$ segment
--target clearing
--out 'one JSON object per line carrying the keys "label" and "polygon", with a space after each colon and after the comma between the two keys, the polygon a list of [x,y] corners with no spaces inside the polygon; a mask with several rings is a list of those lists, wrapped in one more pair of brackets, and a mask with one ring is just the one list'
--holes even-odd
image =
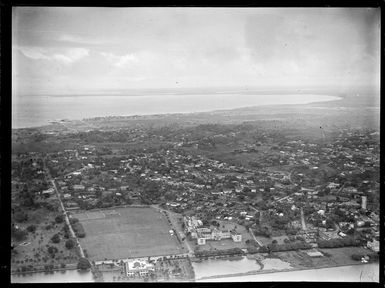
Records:
{"label": "clearing", "polygon": [[74,214],[73,217],[78,218],[84,228],[86,233],[86,237],[80,239],[81,246],[85,249],[89,259],[95,261],[99,260],[121,259],[139,257],[173,255],[187,252],[182,247],[177,240],[176,236],[170,235],[169,230],[172,229],[165,218],[163,214],[152,208],[117,208]]}

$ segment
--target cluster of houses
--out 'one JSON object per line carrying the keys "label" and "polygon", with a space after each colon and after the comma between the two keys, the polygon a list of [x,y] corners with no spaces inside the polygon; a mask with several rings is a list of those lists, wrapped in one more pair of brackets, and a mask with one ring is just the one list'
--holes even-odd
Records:
{"label": "cluster of houses", "polygon": [[[289,173],[289,171],[275,171],[267,169],[251,169],[238,165],[233,165],[199,155],[193,155],[173,148],[131,154],[114,161],[107,158],[100,158],[97,164],[95,148],[89,145],[75,150],[67,150],[61,155],[67,162],[80,161],[84,167],[64,176],[58,183],[67,209],[83,209],[86,205],[91,207],[104,203],[107,196],[112,196],[115,203],[125,203],[127,197],[139,202],[143,199],[142,190],[132,187],[128,179],[133,179],[157,182],[160,191],[169,191],[170,197],[161,196],[158,201],[165,204],[168,209],[187,215],[197,215],[201,219],[229,220],[245,226],[254,224],[258,211],[265,210],[270,214],[276,214],[283,218],[287,217],[298,209],[298,204],[302,203],[315,208],[315,212],[306,216],[308,222],[321,223],[319,227],[326,226],[327,219],[331,219],[336,206],[346,215],[354,215],[355,219],[354,227],[361,227],[365,217],[358,212],[359,208],[364,211],[372,210],[373,202],[367,197],[378,189],[371,180],[364,180],[361,186],[345,185],[342,175],[373,169],[378,166],[378,143],[370,140],[372,136],[359,132],[344,131],[333,141],[326,144],[317,144],[299,140],[284,142],[270,152],[264,152],[259,164],[262,167],[272,165],[278,160],[277,165],[305,165],[309,171],[322,170],[325,163],[340,173],[335,178],[316,186],[306,173]],[[236,233],[199,226],[191,234],[202,246],[207,240],[232,239],[238,242]],[[345,144],[349,137],[356,137],[360,150]],[[96,184],[95,178],[101,178],[93,175],[102,175],[112,181]],[[76,183],[70,178],[81,178]],[[258,149],[259,145],[255,145],[249,149]],[[50,189],[46,194],[54,192]]]}

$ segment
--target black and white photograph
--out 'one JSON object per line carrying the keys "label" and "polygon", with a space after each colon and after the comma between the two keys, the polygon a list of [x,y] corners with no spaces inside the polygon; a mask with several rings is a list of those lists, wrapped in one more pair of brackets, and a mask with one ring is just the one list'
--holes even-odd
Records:
{"label": "black and white photograph", "polygon": [[10,214],[11,226],[10,283],[182,283],[281,282],[380,282],[380,181],[380,102],[381,8],[370,7],[70,7],[14,6],[11,10],[11,121]]}

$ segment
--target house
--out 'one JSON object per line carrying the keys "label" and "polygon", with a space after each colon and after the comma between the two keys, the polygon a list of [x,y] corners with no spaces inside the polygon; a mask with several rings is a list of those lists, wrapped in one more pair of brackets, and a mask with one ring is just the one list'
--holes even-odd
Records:
{"label": "house", "polygon": [[331,184],[330,182],[327,186],[327,188],[331,189],[335,189],[339,187],[340,185],[336,183],[331,182]]}
{"label": "house", "polygon": [[43,195],[52,195],[54,192],[55,191],[54,188],[51,187],[51,188],[44,190],[41,192]]}
{"label": "house", "polygon": [[154,271],[154,265],[150,263],[147,261],[140,259],[134,259],[132,260],[127,260],[125,263],[125,267],[126,275],[130,277],[137,276],[143,277],[148,275],[150,271]]}
{"label": "house", "polygon": [[84,190],[85,188],[85,186],[84,185],[76,184],[73,186],[73,189],[76,191]]}
{"label": "house", "polygon": [[323,254],[319,251],[311,251],[307,252],[307,255],[313,258],[318,257],[323,257]]}
{"label": "house", "polygon": [[242,235],[238,233],[234,232],[232,232],[231,235],[232,240],[235,242],[242,242]]}
{"label": "house", "polygon": [[367,247],[373,251],[375,252],[379,252],[379,241],[375,240],[373,240],[373,242],[368,241],[367,243]]}
{"label": "house", "polygon": [[206,243],[206,239],[204,238],[197,238],[197,244],[200,245],[205,245]]}
{"label": "house", "polygon": [[71,194],[67,193],[65,193],[64,195],[63,193],[63,198],[66,199],[67,199],[71,198]]}

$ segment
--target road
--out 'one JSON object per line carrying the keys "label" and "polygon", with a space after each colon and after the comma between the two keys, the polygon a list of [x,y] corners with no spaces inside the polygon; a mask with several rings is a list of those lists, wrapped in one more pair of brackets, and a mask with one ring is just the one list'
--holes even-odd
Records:
{"label": "road", "polygon": [[261,248],[263,245],[264,244],[260,242],[255,236],[251,228],[249,228],[249,232],[252,236],[253,238],[257,243]]}
{"label": "road", "polygon": [[73,230],[67,213],[61,199],[60,194],[58,190],[56,185],[55,180],[51,175],[49,170],[46,165],[46,160],[47,159],[43,158],[43,163],[44,169],[46,172],[46,174],[47,182],[51,182],[56,192],[63,214],[65,218],[65,221],[69,229],[71,235],[76,241],[78,249],[79,247],[80,256],[84,258],[85,258],[84,252],[77,237]]}
{"label": "road", "polygon": [[65,221],[69,229],[71,236],[75,239],[77,243],[77,247],[79,248],[80,256],[84,258],[85,258],[84,252],[76,235],[74,232],[70,222],[69,219],[67,212],[61,200],[59,192],[56,186],[55,180],[52,180],[51,178],[52,185],[53,185],[60,203],[63,213],[63,214],[65,217]]}

